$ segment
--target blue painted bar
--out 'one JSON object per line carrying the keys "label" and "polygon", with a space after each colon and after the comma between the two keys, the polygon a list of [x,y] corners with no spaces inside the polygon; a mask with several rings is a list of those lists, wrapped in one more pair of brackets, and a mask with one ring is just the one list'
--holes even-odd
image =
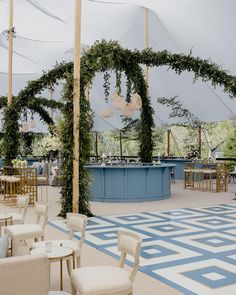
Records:
{"label": "blue painted bar", "polygon": [[105,202],[136,202],[160,200],[169,198],[171,193],[170,184],[170,176],[171,170],[176,166],[173,164],[162,164],[160,165],[148,166],[109,166],[89,165],[85,167],[90,171],[92,182],[91,188],[92,192],[92,201]]}
{"label": "blue painted bar", "polygon": [[161,159],[161,163],[165,163],[172,164],[176,165],[175,172],[175,179],[180,180],[184,180],[184,167],[186,162],[191,162],[191,160],[185,159]]}

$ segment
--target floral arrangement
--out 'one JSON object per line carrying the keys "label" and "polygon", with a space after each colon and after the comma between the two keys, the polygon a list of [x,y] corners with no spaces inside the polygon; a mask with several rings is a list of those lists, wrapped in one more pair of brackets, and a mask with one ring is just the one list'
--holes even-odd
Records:
{"label": "floral arrangement", "polygon": [[46,135],[48,136],[45,136],[38,141],[35,142],[33,146],[33,152],[35,155],[39,155],[46,156],[48,155],[50,151],[54,151],[61,150],[62,146],[60,139],[56,136]]}
{"label": "floral arrangement", "polygon": [[27,167],[27,161],[26,160],[14,159],[12,161],[13,167]]}

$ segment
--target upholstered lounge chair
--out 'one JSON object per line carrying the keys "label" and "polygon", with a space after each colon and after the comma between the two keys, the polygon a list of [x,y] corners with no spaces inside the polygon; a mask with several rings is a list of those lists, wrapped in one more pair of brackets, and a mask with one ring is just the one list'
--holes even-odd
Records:
{"label": "upholstered lounge chair", "polygon": [[39,171],[38,167],[42,167],[41,171],[40,171],[41,173],[37,173],[37,184],[40,185],[48,185],[49,172],[48,163],[36,162],[34,162],[32,166],[32,167],[37,169],[38,172],[39,172]]}
{"label": "upholstered lounge chair", "polygon": [[27,256],[22,256],[12,257],[0,259],[0,294],[3,295],[70,295],[66,292],[56,291],[49,291],[49,274],[50,272],[48,259],[46,255],[29,255]]}

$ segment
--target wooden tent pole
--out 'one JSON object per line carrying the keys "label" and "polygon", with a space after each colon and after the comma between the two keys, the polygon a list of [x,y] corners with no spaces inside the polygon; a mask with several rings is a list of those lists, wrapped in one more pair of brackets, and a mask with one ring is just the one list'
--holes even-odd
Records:
{"label": "wooden tent pole", "polygon": [[171,154],[171,148],[170,139],[171,133],[171,129],[167,129],[167,150],[168,158],[170,158]]}
{"label": "wooden tent pole", "polygon": [[81,0],[75,0],[75,25],[74,48],[75,53],[74,56],[74,83],[73,106],[73,136],[74,140],[73,153],[73,199],[72,203],[73,207],[73,212],[78,214],[79,210],[79,154],[79,132],[80,110],[80,62],[81,40]]}
{"label": "wooden tent pole", "polygon": [[198,126],[198,147],[199,157],[201,160],[201,156],[202,144],[202,138],[201,140],[202,130],[201,126],[202,125]]}
{"label": "wooden tent pole", "polygon": [[120,149],[120,155],[122,161],[123,158],[123,154],[122,141],[122,132],[120,132],[119,135]]}
{"label": "wooden tent pole", "polygon": [[96,162],[98,162],[99,155],[98,150],[98,132],[96,132],[95,136],[96,134],[95,140],[95,144],[96,158]]}
{"label": "wooden tent pole", "polygon": [[8,41],[8,101],[7,99],[8,106],[10,106],[12,102],[12,82],[13,62],[13,39],[14,35],[13,18],[13,0],[9,0],[9,22]]}

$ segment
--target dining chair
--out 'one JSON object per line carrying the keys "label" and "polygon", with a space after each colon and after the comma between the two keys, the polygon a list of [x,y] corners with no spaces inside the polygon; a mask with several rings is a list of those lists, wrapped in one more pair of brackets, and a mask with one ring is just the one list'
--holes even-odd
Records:
{"label": "dining chair", "polygon": [[8,214],[12,216],[12,223],[15,224],[23,224],[25,221],[25,219],[28,208],[29,197],[24,195],[18,195],[17,198],[17,206],[19,210],[19,212],[8,212]]}
{"label": "dining chair", "polygon": [[[77,293],[81,295],[102,295],[106,294],[113,295],[133,295],[133,282],[137,273],[139,265],[139,259],[142,239],[139,235],[133,232],[122,230],[118,231],[118,232],[118,250],[121,254],[119,263],[119,267],[108,266],[104,266],[84,267],[76,269],[71,271],[72,294],[76,295]],[[130,272],[124,269],[124,266],[127,254],[131,255],[134,259],[133,270]]]}
{"label": "dining chair", "polygon": [[[69,232],[69,239],[51,240],[52,246],[58,246],[62,245],[66,247],[71,248],[73,251],[73,267],[80,267],[81,261],[81,250],[84,243],[87,221],[87,216],[81,214],[73,213],[67,213],[66,216],[66,225]],[[40,241],[42,242],[37,242],[31,245],[30,248],[33,249],[37,247],[45,247],[45,241]],[[74,234],[75,232],[79,232],[80,238],[80,240],[74,239],[73,240]]]}
{"label": "dining chair", "polygon": [[35,203],[36,224],[19,224],[8,226],[5,229],[6,235],[7,233],[11,241],[11,255],[15,255],[17,241],[23,240],[24,241],[30,239],[34,239],[36,243],[39,239],[44,240],[44,231],[47,223],[48,217],[48,203]]}

